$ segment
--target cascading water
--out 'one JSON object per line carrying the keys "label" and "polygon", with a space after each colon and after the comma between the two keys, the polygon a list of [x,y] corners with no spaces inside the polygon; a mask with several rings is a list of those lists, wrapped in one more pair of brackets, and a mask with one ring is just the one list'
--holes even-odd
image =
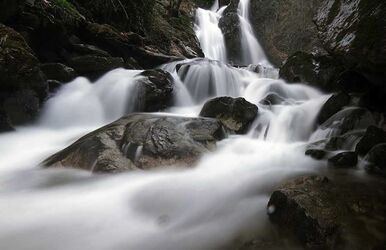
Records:
{"label": "cascading water", "polygon": [[226,50],[224,39],[222,32],[218,25],[223,12],[225,7],[219,9],[219,4],[217,0],[211,9],[212,10],[207,10],[199,8],[196,11],[196,21],[195,28],[196,34],[200,42],[201,47],[204,53],[207,58],[220,61],[225,62],[227,61]]}
{"label": "cascading water", "polygon": [[[204,101],[214,96],[242,96],[259,107],[259,114],[249,133],[243,136],[232,136],[218,143],[218,148],[215,152],[205,155],[195,169],[153,171],[125,173],[112,176],[99,176],[75,170],[42,170],[37,167],[38,163],[46,157],[68,145],[81,136],[115,119],[129,111],[135,101],[135,81],[139,72],[120,69],[110,72],[93,84],[83,78],[79,78],[61,88],[57,94],[46,103],[42,116],[37,123],[28,127],[19,127],[17,131],[0,135],[0,250],[28,249],[51,250],[85,249],[108,250],[115,249],[168,250],[193,249],[232,249],[233,244],[252,235],[256,239],[274,239],[266,214],[266,204],[274,186],[289,176],[317,171],[321,163],[304,156],[304,148],[314,129],[315,116],[327,97],[311,87],[296,84],[288,85],[283,81],[244,69],[231,67],[221,62],[204,59],[194,59],[162,65],[163,69],[172,73],[176,86],[176,106],[168,110],[174,114],[197,115]],[[277,105],[262,105],[261,100],[271,94],[279,96],[283,101]],[[211,24],[200,26],[199,34],[210,34]],[[207,38],[202,35],[199,42],[204,46]],[[259,53],[258,62],[266,60]]]}
{"label": "cascading water", "polygon": [[270,65],[263,50],[255,36],[251,25],[249,20],[250,6],[250,0],[240,0],[238,8],[239,20],[240,20],[241,36],[242,61],[245,65],[252,64],[257,64]]}

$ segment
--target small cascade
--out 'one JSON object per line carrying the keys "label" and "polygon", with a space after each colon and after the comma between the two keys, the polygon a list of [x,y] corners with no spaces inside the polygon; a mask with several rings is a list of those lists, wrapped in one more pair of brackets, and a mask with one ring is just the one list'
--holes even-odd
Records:
{"label": "small cascade", "polygon": [[211,10],[207,10],[199,8],[196,11],[196,16],[195,31],[198,38],[200,42],[201,47],[206,57],[206,58],[216,60],[223,62],[227,61],[226,49],[225,44],[224,37],[221,30],[218,25],[223,12],[225,7],[219,9],[218,1],[216,1]]}
{"label": "small cascade", "polygon": [[102,124],[113,121],[126,113],[135,111],[131,108],[135,107],[136,85],[137,76],[141,71],[134,70],[130,71],[122,69],[116,69],[101,78],[96,82],[92,84],[87,78],[77,78],[74,81],[63,86],[53,98],[49,99],[44,107],[39,123],[45,126],[55,128],[89,125]]}

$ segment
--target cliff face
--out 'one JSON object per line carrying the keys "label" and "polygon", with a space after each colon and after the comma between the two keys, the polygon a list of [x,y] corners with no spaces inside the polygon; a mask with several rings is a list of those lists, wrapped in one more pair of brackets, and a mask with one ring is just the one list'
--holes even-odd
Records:
{"label": "cliff face", "polygon": [[292,54],[300,50],[309,52],[312,50],[320,50],[320,43],[317,38],[317,29],[313,22],[313,18],[316,13],[321,2],[320,0],[264,0],[260,1],[250,1],[251,7],[251,21],[257,37],[265,50],[270,60],[274,65],[279,66]]}

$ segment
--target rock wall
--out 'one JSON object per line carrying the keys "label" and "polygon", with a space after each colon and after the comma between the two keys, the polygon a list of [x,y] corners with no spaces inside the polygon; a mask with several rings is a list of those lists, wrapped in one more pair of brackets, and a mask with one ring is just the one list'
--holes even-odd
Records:
{"label": "rock wall", "polygon": [[319,7],[321,0],[266,0],[254,1],[250,1],[251,7],[251,14],[250,19],[258,39],[265,51],[270,61],[276,66],[280,66],[289,56],[297,51],[303,51],[310,52],[313,50],[320,50],[320,44],[317,38],[317,29],[313,22],[313,18]]}
{"label": "rock wall", "polygon": [[193,30],[193,19],[195,4],[192,0],[184,1],[178,13],[170,13],[168,0],[135,0],[131,1],[103,0],[92,1],[88,0],[18,0],[16,1],[1,1],[0,6],[0,34],[0,119],[3,127],[8,129],[15,125],[33,120],[49,93],[53,91],[61,84],[69,81],[78,76],[85,76],[93,80],[115,68],[121,67],[131,69],[153,68],[159,65],[177,59],[204,56]]}

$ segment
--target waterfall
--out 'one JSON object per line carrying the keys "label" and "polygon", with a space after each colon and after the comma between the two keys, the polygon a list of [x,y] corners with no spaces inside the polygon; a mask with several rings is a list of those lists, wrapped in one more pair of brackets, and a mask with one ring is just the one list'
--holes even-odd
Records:
{"label": "waterfall", "polygon": [[220,61],[225,62],[227,61],[226,50],[224,38],[223,34],[218,25],[223,12],[225,7],[218,9],[218,0],[213,6],[211,10],[207,10],[199,8],[196,11],[196,18],[195,31],[198,38],[200,42],[201,47],[206,57],[206,58]]}
{"label": "waterfall", "polygon": [[250,0],[240,0],[238,8],[239,20],[240,20],[241,36],[242,61],[245,65],[252,64],[257,64],[270,65],[263,50],[257,39],[254,34],[254,32],[249,20],[250,14]]}
{"label": "waterfall", "polygon": [[[44,106],[42,114],[36,123],[23,127],[18,127],[16,132],[0,134],[0,249],[58,250],[79,249],[112,250],[130,249],[153,250],[157,249],[180,250],[205,250],[231,248],[236,239],[248,239],[252,233],[254,239],[266,239],[275,240],[276,234],[271,230],[266,214],[266,205],[273,188],[282,181],[291,176],[304,173],[316,173],[322,164],[304,155],[305,147],[314,130],[316,114],[328,97],[312,87],[299,84],[287,84],[270,71],[257,73],[248,68],[236,68],[226,64],[226,54],[222,35],[217,23],[223,10],[216,5],[211,11],[198,9],[196,30],[207,59],[192,59],[169,63],[160,67],[173,75],[175,84],[175,105],[164,112],[171,114],[197,116],[206,100],[218,96],[240,96],[259,107],[259,114],[247,135],[233,135],[220,142],[216,151],[204,155],[196,167],[192,169],[167,169],[125,173],[114,175],[92,175],[86,172],[75,170],[41,169],[36,166],[45,158],[70,144],[87,133],[131,111],[136,97],[135,84],[139,71],[120,69],[111,71],[94,83],[84,78],[79,78],[63,86]],[[243,46],[249,57],[244,59],[249,63],[266,63],[265,56],[253,34],[248,18],[249,0],[241,0],[239,8],[243,27]],[[278,105],[265,105],[261,102],[271,93],[284,100]]]}

